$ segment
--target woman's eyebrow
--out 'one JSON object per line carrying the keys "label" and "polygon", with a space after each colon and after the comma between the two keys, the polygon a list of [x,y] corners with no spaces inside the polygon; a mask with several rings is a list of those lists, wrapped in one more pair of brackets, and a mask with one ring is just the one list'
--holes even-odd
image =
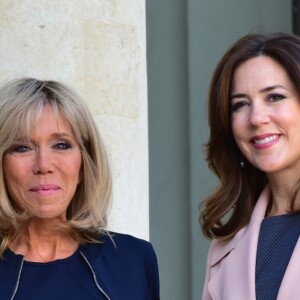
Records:
{"label": "woman's eyebrow", "polygon": [[[266,87],[258,91],[261,93],[262,93],[266,92],[271,91],[278,88],[285,89],[285,90],[287,89],[283,86],[278,84],[276,85],[274,85]],[[247,97],[247,95],[243,93],[236,93],[238,94],[234,94],[230,96],[230,100],[236,98],[242,98]]]}
{"label": "woman's eyebrow", "polygon": [[63,137],[67,138],[65,137],[73,138],[73,134],[71,134],[64,132],[54,132],[56,133],[52,133],[51,136],[51,137],[56,138],[65,138]]}
{"label": "woman's eyebrow", "polygon": [[260,90],[259,92],[264,93],[262,92],[267,92],[273,90],[277,88],[281,88],[286,90],[287,89],[283,86],[278,84],[277,85],[269,86]]}
{"label": "woman's eyebrow", "polygon": [[238,94],[234,94],[230,96],[230,100],[236,98],[244,98],[248,95],[245,94],[239,93]]}

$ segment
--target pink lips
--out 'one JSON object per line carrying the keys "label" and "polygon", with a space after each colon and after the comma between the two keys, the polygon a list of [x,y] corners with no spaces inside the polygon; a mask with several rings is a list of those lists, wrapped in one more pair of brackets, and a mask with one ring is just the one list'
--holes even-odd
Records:
{"label": "pink lips", "polygon": [[256,136],[252,138],[251,137],[251,142],[255,147],[256,148],[260,149],[264,148],[269,147],[278,142],[281,136],[280,134],[263,134],[265,135]]}
{"label": "pink lips", "polygon": [[55,192],[60,189],[60,187],[56,185],[50,184],[44,184],[42,185],[38,185],[31,188],[30,191],[40,195],[49,195]]}

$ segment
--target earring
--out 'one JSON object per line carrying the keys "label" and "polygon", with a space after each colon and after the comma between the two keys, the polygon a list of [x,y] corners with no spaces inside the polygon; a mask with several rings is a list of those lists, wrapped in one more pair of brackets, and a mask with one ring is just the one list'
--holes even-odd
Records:
{"label": "earring", "polygon": [[240,166],[243,170],[245,167],[244,157],[243,154],[240,154]]}
{"label": "earring", "polygon": [[245,168],[245,164],[243,160],[241,158],[240,162],[240,166],[243,170]]}

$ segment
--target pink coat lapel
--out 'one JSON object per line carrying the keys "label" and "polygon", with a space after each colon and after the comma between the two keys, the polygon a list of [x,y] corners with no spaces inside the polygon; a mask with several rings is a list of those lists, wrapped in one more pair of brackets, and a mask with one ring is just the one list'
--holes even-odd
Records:
{"label": "pink coat lapel", "polygon": [[300,298],[300,240],[299,238],[291,258],[280,287],[277,300],[299,300]]}
{"label": "pink coat lapel", "polygon": [[205,287],[202,300],[212,299],[217,300],[221,299],[224,300],[255,300],[255,269],[257,245],[260,226],[262,219],[264,218],[268,202],[270,191],[267,186],[259,198],[252,215],[249,225],[241,230],[232,240],[225,242],[213,241],[209,253]]}

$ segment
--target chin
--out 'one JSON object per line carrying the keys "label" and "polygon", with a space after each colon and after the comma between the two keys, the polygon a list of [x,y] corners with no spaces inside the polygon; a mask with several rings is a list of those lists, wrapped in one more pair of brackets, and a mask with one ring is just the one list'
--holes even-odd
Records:
{"label": "chin", "polygon": [[267,166],[265,167],[259,168],[260,170],[268,174],[270,174],[278,172],[282,169],[276,166]]}
{"label": "chin", "polygon": [[50,220],[57,219],[63,221],[67,220],[66,219],[66,216],[67,215],[53,212],[46,211],[48,212],[42,212],[34,213],[30,214],[36,219],[45,220]]}

